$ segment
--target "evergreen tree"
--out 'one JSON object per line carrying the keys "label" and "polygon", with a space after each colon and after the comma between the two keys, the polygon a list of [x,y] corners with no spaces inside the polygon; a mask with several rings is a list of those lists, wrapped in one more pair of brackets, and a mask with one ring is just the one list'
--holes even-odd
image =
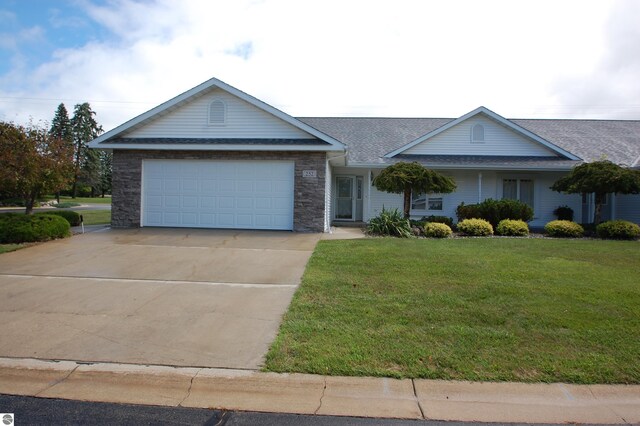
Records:
{"label": "evergreen tree", "polygon": [[101,195],[104,199],[105,194],[111,193],[112,185],[112,164],[113,156],[112,152],[104,150],[99,151],[100,165],[100,183],[99,187],[100,189]]}
{"label": "evergreen tree", "polygon": [[89,103],[76,104],[74,110],[74,115],[71,121],[74,149],[74,163],[75,167],[73,184],[72,189],[72,197],[76,199],[78,187],[78,183],[84,183],[92,187],[92,195],[100,181],[100,164],[98,152],[88,148],[88,143],[102,133],[102,128],[97,122],[94,117],[96,114],[91,108]]}
{"label": "evergreen tree", "polygon": [[[60,103],[55,113],[49,132],[49,136],[53,138],[58,139],[70,148],[70,152],[73,153],[73,131],[66,107],[65,107],[64,103]],[[57,201],[60,202],[60,193],[59,191],[55,193]]]}

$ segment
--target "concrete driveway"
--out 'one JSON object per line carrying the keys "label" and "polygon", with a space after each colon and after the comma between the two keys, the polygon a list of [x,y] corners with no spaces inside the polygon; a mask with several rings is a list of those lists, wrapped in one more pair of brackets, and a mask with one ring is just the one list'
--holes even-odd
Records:
{"label": "concrete driveway", "polygon": [[0,324],[0,357],[20,357],[184,366],[259,369],[269,345],[275,336],[282,317],[299,283],[307,261],[321,235],[284,232],[242,231],[143,228],[134,230],[107,230],[55,241],[0,255]]}

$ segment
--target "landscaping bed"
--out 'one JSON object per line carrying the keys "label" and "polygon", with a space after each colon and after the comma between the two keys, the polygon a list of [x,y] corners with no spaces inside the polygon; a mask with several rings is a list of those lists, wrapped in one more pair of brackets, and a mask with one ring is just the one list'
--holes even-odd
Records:
{"label": "landscaping bed", "polygon": [[267,356],[265,369],[269,371],[362,376],[379,376],[490,381],[597,383],[640,383],[640,288],[637,269],[640,262],[640,243],[636,241],[614,241],[517,238],[401,239],[378,238],[346,241],[320,241],[309,263],[302,282],[285,317],[279,333]]}

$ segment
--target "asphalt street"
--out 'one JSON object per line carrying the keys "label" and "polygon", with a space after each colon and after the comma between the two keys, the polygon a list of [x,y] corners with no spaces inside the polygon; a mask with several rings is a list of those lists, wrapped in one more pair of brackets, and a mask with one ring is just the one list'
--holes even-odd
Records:
{"label": "asphalt street", "polygon": [[468,426],[476,424],[486,426],[512,426],[517,425],[512,423],[472,423],[414,420],[372,419],[350,417],[320,416],[251,412],[235,412],[215,410],[101,403],[4,395],[0,395],[0,413],[14,413],[14,425],[102,425],[107,424],[130,425],[194,425],[245,426],[254,425],[277,426],[383,426]]}

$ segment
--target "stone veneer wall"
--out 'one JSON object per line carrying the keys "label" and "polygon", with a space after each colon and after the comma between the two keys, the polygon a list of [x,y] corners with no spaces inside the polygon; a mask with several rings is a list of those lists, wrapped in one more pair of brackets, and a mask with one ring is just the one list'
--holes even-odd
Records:
{"label": "stone veneer wall", "polygon": [[[271,152],[249,151],[179,151],[113,150],[112,213],[111,225],[115,228],[131,228],[140,226],[141,193],[141,172],[143,159],[187,159],[210,160],[287,160],[295,162],[294,203],[294,231],[313,232],[324,232],[326,153],[322,152]],[[302,170],[316,170],[317,176],[314,178],[302,177]]]}

